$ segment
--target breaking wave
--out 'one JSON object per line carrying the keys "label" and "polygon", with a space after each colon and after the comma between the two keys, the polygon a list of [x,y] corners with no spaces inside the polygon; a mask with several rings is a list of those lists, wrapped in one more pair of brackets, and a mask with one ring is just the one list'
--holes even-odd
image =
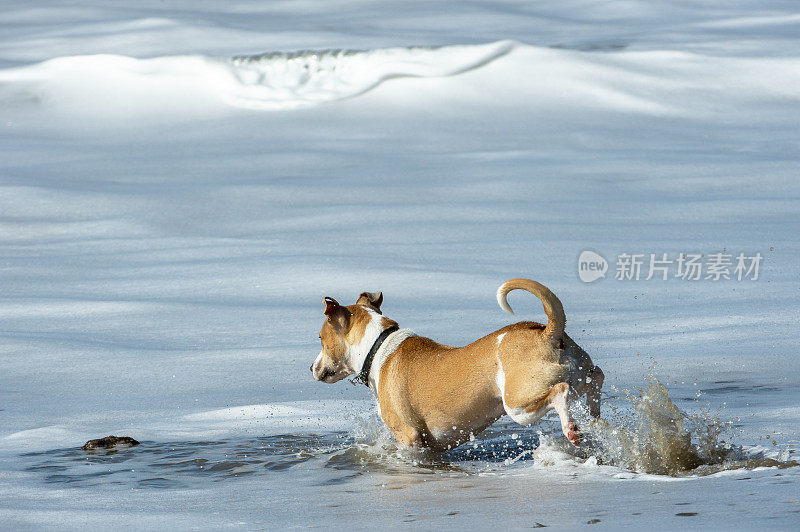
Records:
{"label": "breaking wave", "polygon": [[402,77],[442,77],[456,75],[482,66],[510,52],[516,44],[510,41],[500,41],[491,44],[435,47],[408,47],[367,50],[332,50],[271,53],[233,58],[234,72],[241,84],[240,94],[228,96],[231,102],[245,107],[282,108],[302,106],[345,99],[363,94],[388,79]]}
{"label": "breaking wave", "polygon": [[78,103],[79,107],[109,112],[122,106],[136,109],[203,107],[214,101],[241,108],[271,110],[295,109],[351,98],[369,91],[388,79],[404,77],[445,77],[476,69],[510,52],[517,44],[509,40],[480,45],[458,45],[435,47],[402,47],[366,50],[313,50],[293,52],[276,52],[230,58],[215,58],[204,56],[172,56],[141,59],[117,55],[92,55],[61,57],[25,67],[0,70],[0,107],[19,107],[27,104]]}

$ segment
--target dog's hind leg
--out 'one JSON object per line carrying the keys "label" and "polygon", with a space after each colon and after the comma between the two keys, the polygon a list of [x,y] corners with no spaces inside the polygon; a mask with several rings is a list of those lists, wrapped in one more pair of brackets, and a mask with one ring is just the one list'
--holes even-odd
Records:
{"label": "dog's hind leg", "polygon": [[536,400],[524,402],[524,406],[520,405],[520,401],[515,401],[513,395],[507,393],[504,399],[504,407],[507,413],[513,420],[522,425],[530,425],[541,418],[551,409],[555,409],[559,416],[563,433],[572,444],[577,446],[580,439],[580,434],[569,410],[567,403],[569,399],[574,399],[574,394],[567,382],[561,382],[554,385],[545,396]]}
{"label": "dog's hind leg", "polygon": [[586,391],[587,401],[591,416],[595,418],[599,418],[601,414],[600,411],[601,391],[604,380],[604,374],[598,366],[594,366],[588,375]]}
{"label": "dog's hind leg", "polygon": [[554,385],[549,394],[547,400],[548,406],[555,409],[559,416],[562,430],[563,433],[574,447],[579,445],[581,435],[576,424],[571,416],[568,404],[572,391],[567,383],[562,382]]}

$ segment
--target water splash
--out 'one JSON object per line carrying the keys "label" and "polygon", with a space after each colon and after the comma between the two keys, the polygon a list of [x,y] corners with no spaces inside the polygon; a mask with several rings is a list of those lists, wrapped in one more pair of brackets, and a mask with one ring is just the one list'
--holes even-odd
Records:
{"label": "water splash", "polygon": [[357,416],[355,426],[348,434],[352,444],[343,447],[340,451],[329,458],[325,467],[333,467],[339,469],[353,469],[361,471],[377,473],[429,473],[453,471],[461,471],[459,465],[438,454],[400,446],[391,432],[375,413],[366,415]]}
{"label": "water splash", "polygon": [[732,422],[722,420],[708,410],[690,414],[683,411],[674,404],[666,387],[651,372],[645,386],[626,392],[627,404],[617,405],[606,405],[610,413],[598,420],[592,420],[584,409],[577,408],[576,416],[583,429],[585,440],[580,448],[574,449],[558,438],[544,437],[540,446],[534,453],[534,460],[553,463],[553,453],[567,454],[575,458],[594,461],[598,464],[615,466],[632,472],[672,476],[707,475],[730,469],[751,469],[757,467],[792,467],[800,465],[788,457],[770,458],[761,451],[747,451],[744,447],[725,441],[722,436],[732,431]]}

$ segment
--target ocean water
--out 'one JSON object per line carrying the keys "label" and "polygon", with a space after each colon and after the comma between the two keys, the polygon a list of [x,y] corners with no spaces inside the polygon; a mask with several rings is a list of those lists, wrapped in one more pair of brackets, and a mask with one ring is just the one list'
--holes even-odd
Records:
{"label": "ocean water", "polygon": [[[6,2],[0,12],[0,528],[123,526],[141,529],[280,528],[462,528],[466,526],[642,528],[795,528],[800,514],[800,366],[797,361],[800,235],[800,99],[799,16],[793,2],[469,2],[141,2],[134,5]],[[530,428],[502,419],[474,441],[442,455],[400,449],[378,418],[366,387],[315,383],[307,370],[317,353],[323,296],[350,303],[363,291],[384,291],[383,311],[404,326],[448,344],[465,344],[510,322],[493,301],[498,284],[523,275],[549,286],[565,304],[568,332],[606,372],[601,421],[577,412],[587,438],[579,450],[568,445],[552,415]],[[686,280],[675,274],[681,254],[762,256],[758,277]],[[609,261],[605,277],[586,284],[578,276],[578,256],[589,249]],[[137,438],[137,447],[86,452],[83,442],[112,434]],[[527,293],[509,296],[520,319],[544,319],[539,302]],[[622,254],[643,256],[639,280],[616,279]],[[668,277],[647,276],[649,255],[671,259]]]}

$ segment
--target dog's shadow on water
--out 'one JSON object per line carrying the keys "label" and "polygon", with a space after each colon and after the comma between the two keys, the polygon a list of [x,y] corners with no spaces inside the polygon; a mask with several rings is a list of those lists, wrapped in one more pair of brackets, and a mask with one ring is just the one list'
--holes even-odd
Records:
{"label": "dog's shadow on water", "polygon": [[102,485],[147,488],[183,488],[207,481],[219,482],[257,475],[274,474],[293,469],[319,467],[345,472],[350,476],[366,473],[429,473],[466,471],[477,465],[508,464],[531,459],[538,442],[538,436],[531,431],[511,431],[491,427],[477,439],[445,453],[437,454],[403,450],[388,438],[374,438],[369,442],[345,432],[322,434],[288,434],[233,440],[166,442],[144,441],[136,447],[85,451],[75,448],[23,453],[20,457],[26,464],[24,471],[41,475],[45,483],[76,487],[85,487]]}
{"label": "dog's shadow on water", "polygon": [[538,434],[530,430],[519,428],[515,430],[489,428],[481,434],[480,439],[463,445],[440,455],[441,459],[448,462],[479,462],[511,464],[520,461],[533,460],[533,451],[539,446],[539,439]]}

